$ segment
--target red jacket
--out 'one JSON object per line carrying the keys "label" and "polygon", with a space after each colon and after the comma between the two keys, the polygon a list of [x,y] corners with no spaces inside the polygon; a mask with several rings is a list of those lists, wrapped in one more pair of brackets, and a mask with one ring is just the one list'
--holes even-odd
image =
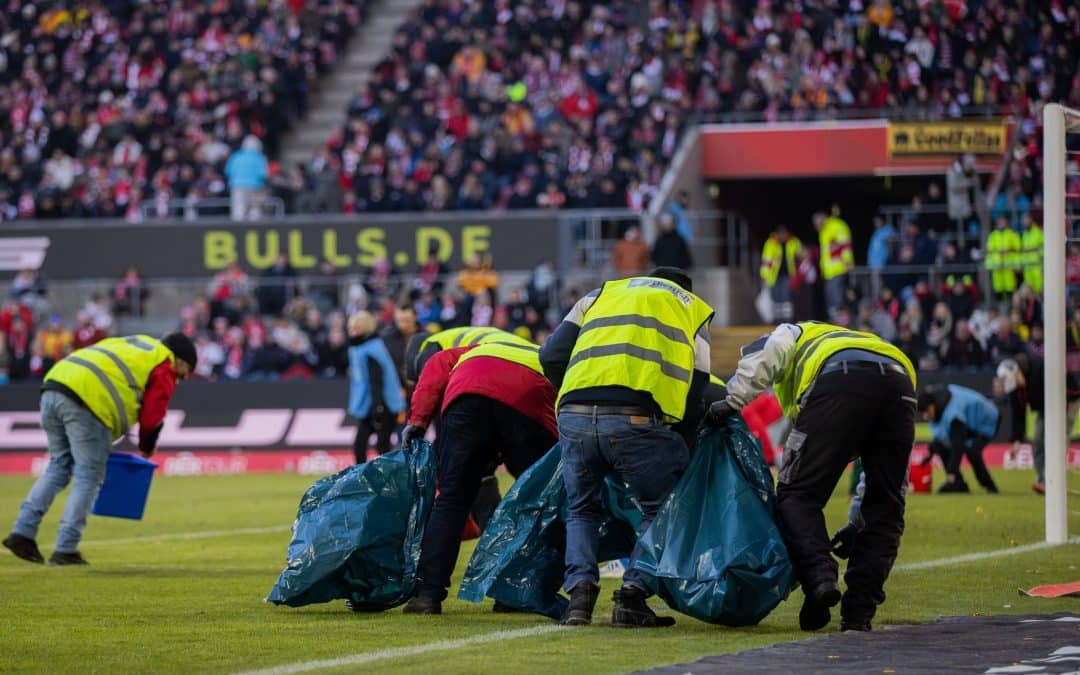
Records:
{"label": "red jacket", "polygon": [[142,452],[149,452],[154,450],[169,403],[175,391],[177,382],[177,374],[173,365],[167,360],[154,368],[149,377],[143,395],[142,404],[139,414],[139,447]]}
{"label": "red jacket", "polygon": [[554,436],[558,436],[555,414],[556,391],[547,379],[529,368],[494,357],[480,357],[469,359],[458,368],[454,368],[461,356],[475,346],[467,346],[440,351],[426,363],[417,383],[411,401],[409,424],[426,428],[430,423],[436,410],[444,411],[459,396],[469,394],[481,395],[503,403],[541,424]]}

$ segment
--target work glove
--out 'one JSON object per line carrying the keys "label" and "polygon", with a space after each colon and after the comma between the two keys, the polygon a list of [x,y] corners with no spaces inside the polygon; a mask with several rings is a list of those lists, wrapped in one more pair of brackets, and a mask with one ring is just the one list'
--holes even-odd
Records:
{"label": "work glove", "polygon": [[738,411],[725,400],[721,400],[712,403],[707,410],[704,420],[706,424],[712,427],[720,426],[728,418],[739,413]]}
{"label": "work glove", "polygon": [[415,440],[420,440],[424,438],[426,432],[426,428],[419,426],[410,424],[405,426],[401,435],[403,445],[410,445]]}
{"label": "work glove", "polygon": [[830,542],[832,549],[832,554],[841,559],[846,559],[850,557],[859,529],[853,523],[849,523],[836,532]]}

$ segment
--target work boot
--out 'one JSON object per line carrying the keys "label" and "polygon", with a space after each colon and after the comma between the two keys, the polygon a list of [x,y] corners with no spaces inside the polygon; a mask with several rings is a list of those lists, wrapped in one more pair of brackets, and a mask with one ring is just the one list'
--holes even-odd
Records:
{"label": "work boot", "polygon": [[403,609],[403,613],[407,614],[430,615],[437,615],[441,614],[441,601],[429,597],[417,595],[410,599]]}
{"label": "work boot", "polygon": [[582,626],[591,624],[592,614],[599,594],[600,586],[586,581],[581,581],[570,592],[570,603],[560,622],[563,626]]}
{"label": "work boot", "polygon": [[49,557],[48,564],[52,566],[85,565],[89,564],[78,551],[67,553],[56,551]]}
{"label": "work boot", "polygon": [[13,554],[22,559],[31,562],[41,564],[45,562],[44,558],[37,546],[35,540],[15,533],[11,533],[3,540],[2,545],[12,551]]}
{"label": "work boot", "polygon": [[614,604],[612,615],[612,627],[644,627],[648,628],[673,626],[676,622],[673,617],[663,616],[658,616],[646,605],[646,595],[644,591],[632,586],[627,586],[614,592],[613,596]]}
{"label": "work boot", "polygon": [[957,480],[956,482],[943,484],[938,491],[939,494],[948,493],[969,493],[970,489],[966,482],[962,480]]}
{"label": "work boot", "polygon": [[816,631],[826,626],[831,620],[830,608],[839,603],[841,599],[841,593],[836,583],[831,581],[827,581],[818,584],[808,591],[804,590],[804,602],[799,614],[799,620],[800,628],[805,631]]}
{"label": "work boot", "polygon": [[841,632],[847,632],[851,631],[858,632],[870,632],[872,629],[870,620],[866,619],[850,619],[842,618],[841,621],[840,628]]}

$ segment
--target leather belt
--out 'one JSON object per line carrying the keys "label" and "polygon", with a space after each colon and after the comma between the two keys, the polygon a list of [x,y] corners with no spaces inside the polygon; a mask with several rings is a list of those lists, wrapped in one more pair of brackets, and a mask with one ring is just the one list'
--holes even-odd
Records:
{"label": "leather belt", "polygon": [[858,360],[845,360],[828,363],[820,370],[819,376],[836,372],[842,372],[846,374],[853,371],[877,371],[883,375],[890,372],[907,376],[908,374],[905,368],[898,364],[874,361]]}
{"label": "leather belt", "polygon": [[559,408],[560,413],[564,412],[574,414],[632,416],[638,416],[653,419],[658,418],[654,412],[640,406],[614,405],[599,405],[566,403]]}

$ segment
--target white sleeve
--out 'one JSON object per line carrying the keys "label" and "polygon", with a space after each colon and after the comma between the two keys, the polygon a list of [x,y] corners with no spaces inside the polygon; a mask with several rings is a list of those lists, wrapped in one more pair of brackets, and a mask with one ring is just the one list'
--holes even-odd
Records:
{"label": "white sleeve", "polygon": [[702,372],[711,373],[711,346],[708,321],[700,329],[695,337],[695,354],[694,369]]}
{"label": "white sleeve", "polygon": [[583,325],[585,313],[591,308],[600,293],[601,289],[595,289],[581,298],[575,304],[568,312],[563,321],[569,322],[578,326]]}
{"label": "white sleeve", "polygon": [[794,355],[796,342],[801,334],[801,328],[791,324],[780,324],[771,334],[743,348],[742,355],[735,373],[727,384],[727,402],[733,407],[740,410],[778,380],[790,363]]}

